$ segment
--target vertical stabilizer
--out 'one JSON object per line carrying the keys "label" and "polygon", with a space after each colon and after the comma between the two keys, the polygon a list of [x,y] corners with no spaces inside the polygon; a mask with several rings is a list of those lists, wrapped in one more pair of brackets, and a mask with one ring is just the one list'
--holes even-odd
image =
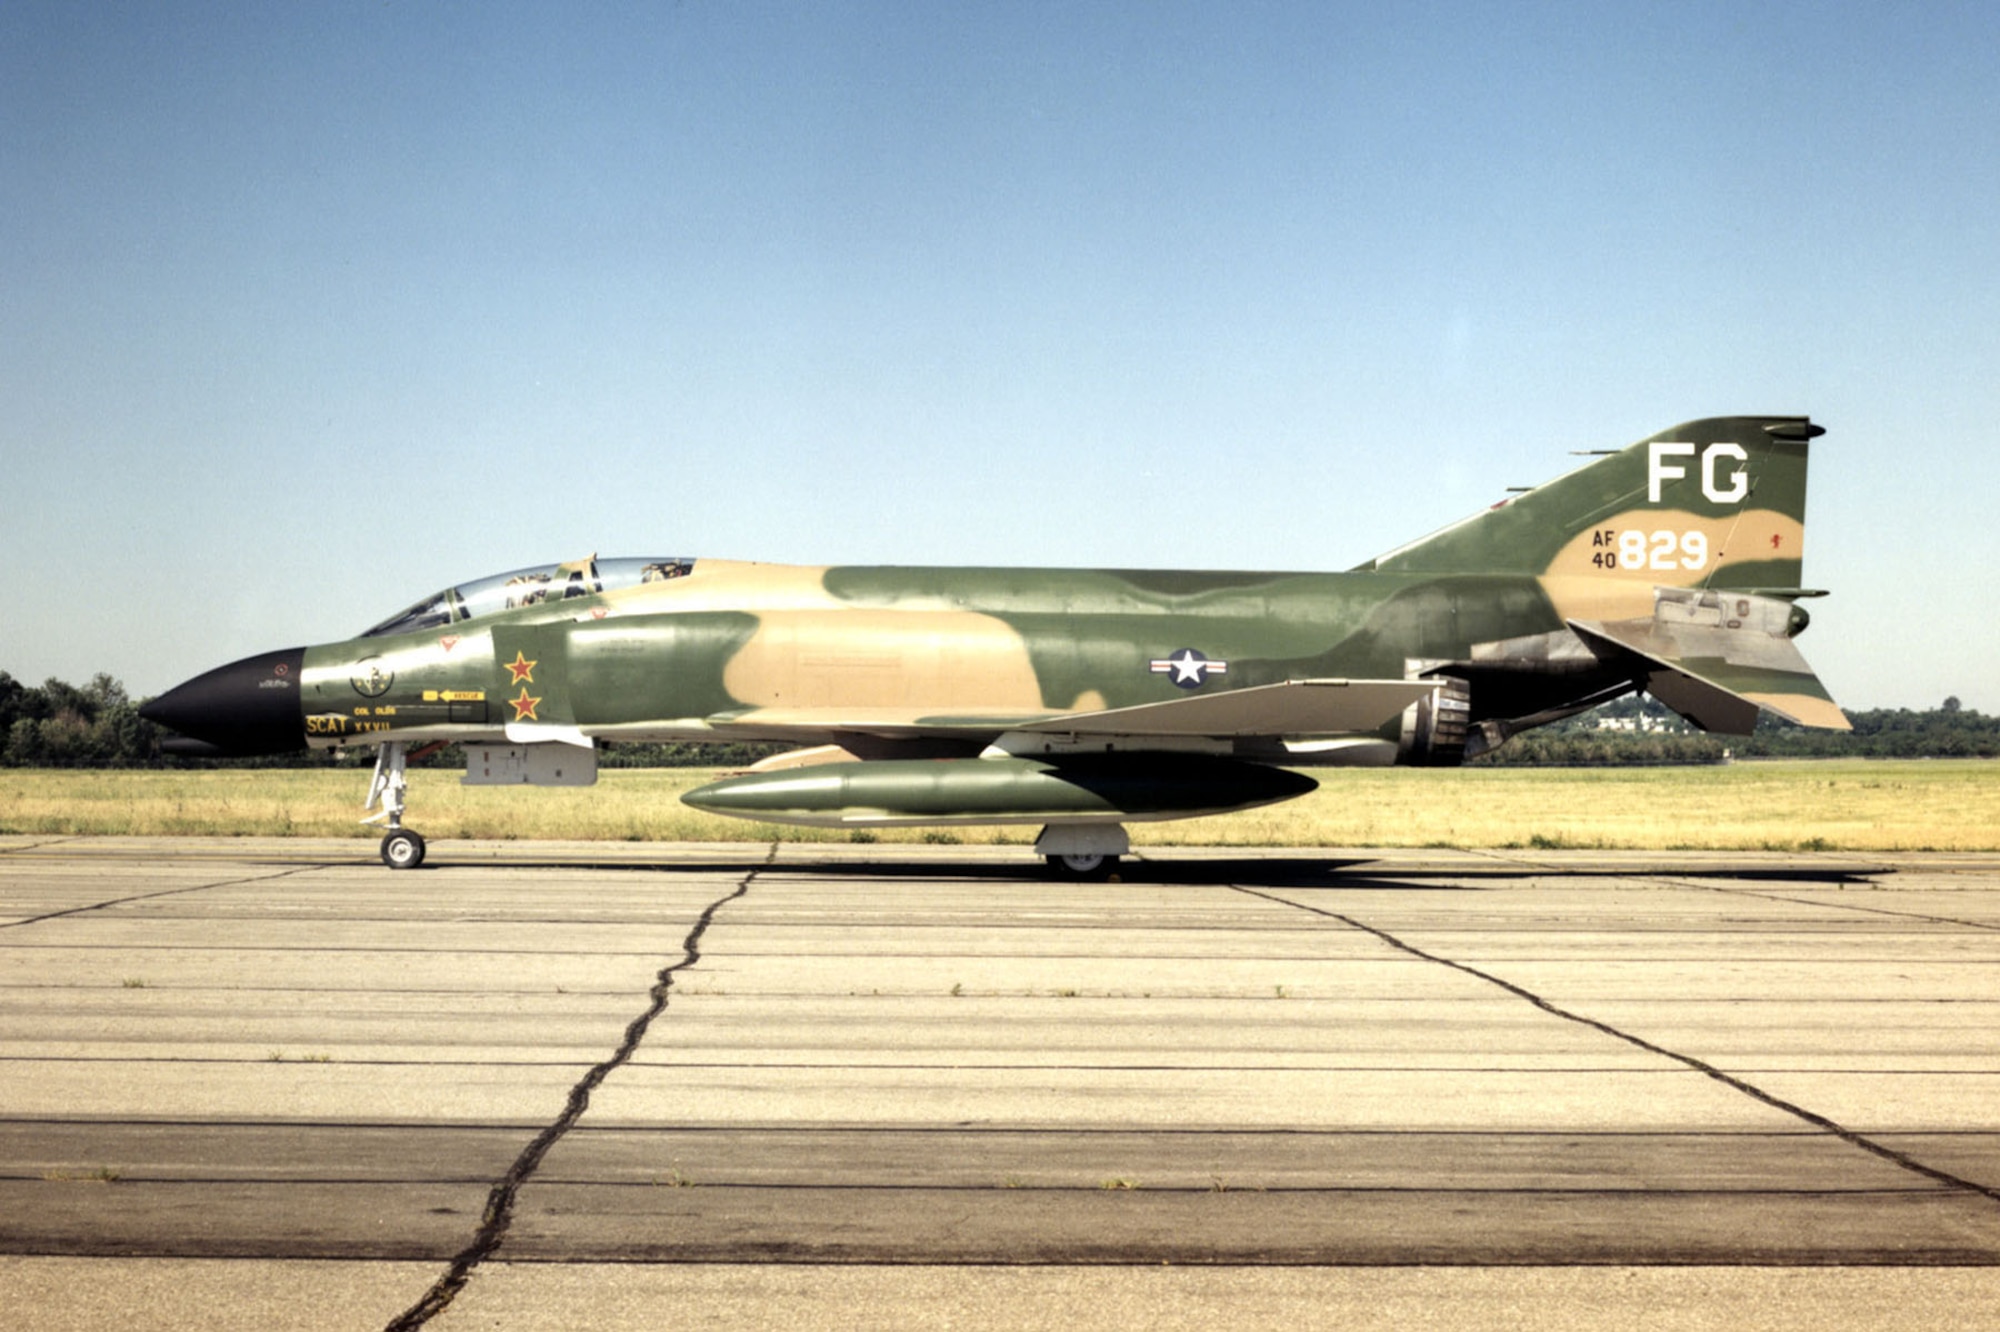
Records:
{"label": "vertical stabilizer", "polygon": [[1808,441],[1825,432],[1803,416],[1717,417],[1684,423],[1601,458],[1444,530],[1391,552],[1366,566],[1390,573],[1519,573],[1539,576],[1641,581],[1654,586],[1789,590],[1801,587]]}

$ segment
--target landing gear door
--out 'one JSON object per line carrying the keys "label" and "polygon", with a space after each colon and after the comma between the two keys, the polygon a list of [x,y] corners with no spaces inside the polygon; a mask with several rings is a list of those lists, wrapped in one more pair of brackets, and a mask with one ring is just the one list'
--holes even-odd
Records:
{"label": "landing gear door", "polygon": [[460,784],[469,786],[484,785],[589,786],[597,781],[597,757],[594,749],[582,749],[563,743],[536,743],[521,745],[499,745],[479,744],[466,746],[467,767]]}

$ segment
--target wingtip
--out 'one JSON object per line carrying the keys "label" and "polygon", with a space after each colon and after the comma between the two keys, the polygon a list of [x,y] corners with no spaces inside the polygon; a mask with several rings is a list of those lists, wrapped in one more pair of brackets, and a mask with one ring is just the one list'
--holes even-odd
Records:
{"label": "wingtip", "polygon": [[1831,699],[1805,694],[1745,694],[1760,707],[1803,726],[1839,731],[1852,731],[1852,725],[1842,710]]}

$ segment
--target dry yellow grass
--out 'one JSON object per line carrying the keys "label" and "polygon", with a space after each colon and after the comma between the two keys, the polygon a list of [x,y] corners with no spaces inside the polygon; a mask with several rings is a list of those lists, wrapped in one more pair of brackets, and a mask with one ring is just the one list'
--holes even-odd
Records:
{"label": "dry yellow grass", "polygon": [[[1316,773],[1322,788],[1306,798],[1265,809],[1190,821],[1129,825],[1141,845],[1528,846],[1652,849],[2000,850],[2000,764],[1971,761],[1853,761],[1745,762],[1725,767],[1621,769],[1326,770]],[[135,772],[0,770],[0,832],[38,834],[377,836],[380,830],[357,822],[368,779],[366,771]],[[717,775],[706,769],[606,770],[595,789],[461,787],[453,770],[413,769],[409,824],[433,838],[756,841],[849,840],[848,832],[775,827],[704,815],[679,803],[680,793]],[[1033,828],[974,828],[949,831],[885,830],[873,835],[882,841],[955,840],[971,843],[1032,841]]]}

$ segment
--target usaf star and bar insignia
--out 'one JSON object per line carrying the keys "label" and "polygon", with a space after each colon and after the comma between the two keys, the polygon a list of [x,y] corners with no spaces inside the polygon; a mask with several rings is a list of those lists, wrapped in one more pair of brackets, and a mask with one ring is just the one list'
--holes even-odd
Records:
{"label": "usaf star and bar insignia", "polygon": [[1153,674],[1170,674],[1173,685],[1183,689],[1197,689],[1211,677],[1228,673],[1228,662],[1209,658],[1194,648],[1182,648],[1164,658],[1151,660],[1148,667]]}

